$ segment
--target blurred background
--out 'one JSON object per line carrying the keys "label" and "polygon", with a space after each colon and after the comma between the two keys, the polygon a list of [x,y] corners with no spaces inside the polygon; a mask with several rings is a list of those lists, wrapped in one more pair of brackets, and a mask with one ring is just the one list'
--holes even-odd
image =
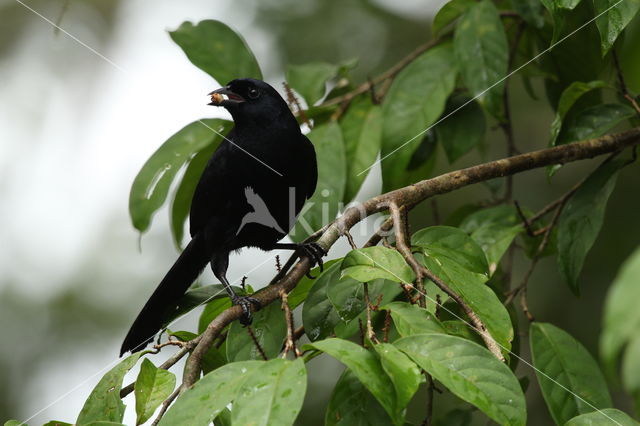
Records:
{"label": "blurred background", "polygon": [[[244,36],[256,55],[267,80],[280,89],[286,65],[315,61],[340,62],[357,56],[360,62],[353,75],[359,80],[381,72],[430,37],[430,20],[445,0],[232,0],[202,1],[0,0],[0,342],[0,421],[13,418],[39,425],[51,419],[73,422],[87,396],[102,374],[116,363],[119,344],[137,312],[177,256],[169,231],[166,208],[157,213],[151,230],[140,238],[129,222],[127,206],[130,183],[146,159],[169,136],[194,119],[224,115],[206,104],[206,94],[220,85],[191,64],[166,33],[186,20],[220,19]],[[566,329],[596,354],[603,298],[621,263],[640,242],[640,228],[633,225],[640,207],[638,166],[624,168],[609,204],[605,225],[582,273],[582,297],[574,298],[560,278],[553,259],[542,260],[530,283],[530,307],[535,317]],[[512,107],[517,146],[523,151],[546,147],[552,114],[546,103],[527,97],[518,78],[512,80]],[[595,160],[567,166],[549,184],[543,170],[516,176],[515,198],[534,211],[564,192],[599,162]],[[315,360],[300,424],[321,424],[331,388],[343,368],[322,356]],[[232,258],[229,276],[237,281],[250,270],[249,282],[258,289],[274,274],[274,254],[247,250]],[[487,136],[485,158],[474,152],[450,166],[441,152],[435,174],[505,155],[502,136],[492,129]],[[478,184],[438,199],[443,218],[462,204],[487,198],[490,189]],[[551,423],[535,385],[528,390],[530,425]],[[640,65],[621,55],[631,90],[640,91]],[[364,199],[380,191],[379,171],[374,169],[358,198]],[[414,229],[434,223],[428,205],[413,212]],[[638,25],[629,28],[623,51],[630,51],[640,37]],[[197,321],[196,312],[175,323],[172,329],[186,329]],[[514,275],[517,283],[529,264],[516,255]],[[617,407],[630,411],[630,403],[624,395],[616,394]],[[130,398],[126,423],[134,423],[133,402]],[[343,242],[331,251],[335,258],[347,250]],[[531,370],[521,363],[518,373],[533,378]],[[436,418],[447,411],[436,408]],[[165,353],[153,359],[159,365]],[[136,377],[132,371],[124,382]],[[443,399],[441,405],[456,405]]]}

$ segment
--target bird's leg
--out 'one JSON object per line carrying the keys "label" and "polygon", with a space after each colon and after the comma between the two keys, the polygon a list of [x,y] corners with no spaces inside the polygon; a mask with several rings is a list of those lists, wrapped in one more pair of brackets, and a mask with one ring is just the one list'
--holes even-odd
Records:
{"label": "bird's leg", "polygon": [[229,295],[233,305],[240,305],[243,311],[243,315],[240,319],[240,323],[246,326],[251,324],[252,320],[251,305],[255,306],[256,310],[259,310],[262,306],[260,301],[255,298],[248,296],[238,296],[231,286],[226,277],[229,259],[229,254],[218,252],[212,256],[211,263],[211,267],[214,274],[220,281]]}
{"label": "bird's leg", "polygon": [[[323,270],[323,257],[327,254],[323,248],[319,244],[315,242],[308,242],[306,243],[278,243],[274,244],[273,249],[281,249],[292,250],[296,251],[299,255],[303,255],[311,259],[313,263],[318,265],[321,273]],[[312,279],[315,278],[308,273],[307,272],[307,276]]]}

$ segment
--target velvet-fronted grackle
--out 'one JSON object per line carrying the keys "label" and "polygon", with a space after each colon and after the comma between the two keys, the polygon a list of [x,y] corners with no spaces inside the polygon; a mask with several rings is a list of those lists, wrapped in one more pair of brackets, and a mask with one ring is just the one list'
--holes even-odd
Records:
{"label": "velvet-fronted grackle", "polygon": [[261,308],[255,298],[238,296],[231,287],[226,277],[230,252],[246,247],[257,247],[263,250],[282,249],[296,250],[321,265],[324,253],[318,245],[278,243],[294,225],[297,216],[306,200],[314,193],[317,181],[317,168],[315,150],[308,138],[301,133],[299,125],[285,102],[275,89],[263,81],[252,79],[238,79],[211,93],[212,105],[225,107],[232,115],[235,125],[210,159],[195,190],[190,211],[190,232],[192,239],[151,296],[134,322],[121,347],[121,355],[130,350],[134,352],[146,346],[161,328],[168,309],[172,308],[209,262],[215,276],[221,281],[234,304],[242,305],[243,312],[242,323],[251,323],[251,305]]}

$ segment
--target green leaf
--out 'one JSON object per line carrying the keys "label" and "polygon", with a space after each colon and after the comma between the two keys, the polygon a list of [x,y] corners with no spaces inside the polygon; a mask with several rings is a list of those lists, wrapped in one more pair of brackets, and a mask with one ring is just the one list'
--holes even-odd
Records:
{"label": "green leaf", "polygon": [[240,387],[232,409],[231,416],[232,424],[257,426],[264,425],[289,425],[293,424],[302,406],[306,390],[307,380],[306,368],[302,359],[298,358],[294,361],[279,359],[274,359],[264,363],[252,374],[248,377]]}
{"label": "green leaf", "polygon": [[442,6],[435,16],[432,23],[432,34],[435,38],[441,33],[443,29],[465,12],[469,7],[476,2],[473,0],[451,0]]}
{"label": "green leaf", "polygon": [[[211,300],[228,299],[228,296],[222,284],[217,284],[213,285],[209,285],[193,288],[189,290],[179,299],[175,305],[169,307],[166,311],[163,320],[163,326],[166,326],[179,317],[202,305],[204,303]],[[241,287],[232,286],[233,289],[241,295],[245,294],[245,291]]]}
{"label": "green leaf", "polygon": [[503,205],[480,210],[466,217],[460,226],[462,230],[470,234],[472,239],[483,249],[487,257],[489,274],[493,275],[502,257],[517,235],[524,230],[523,224],[514,207]]}
{"label": "green leaf", "polygon": [[603,360],[609,370],[614,370],[617,359],[624,346],[637,335],[640,328],[640,310],[637,302],[640,298],[640,286],[638,286],[638,277],[640,277],[640,248],[637,248],[631,256],[624,262],[608,292],[604,305],[603,322],[603,329],[600,339],[600,352]]}
{"label": "green leaf", "polygon": [[542,3],[537,0],[511,0],[513,7],[518,14],[530,25],[536,28],[542,28],[544,25],[544,19],[542,7]]}
{"label": "green leaf", "polygon": [[330,122],[316,127],[307,135],[314,145],[316,152],[319,178],[315,192],[300,213],[296,225],[289,235],[296,242],[302,241],[315,230],[319,229],[327,223],[333,220],[338,212],[344,193],[346,181],[346,168],[345,149],[340,128],[334,120]]}
{"label": "green leaf", "polygon": [[596,362],[583,345],[570,335],[562,330],[550,324],[535,322],[530,325],[530,341],[533,363],[541,390],[548,408],[556,424],[562,425],[575,416],[589,412],[597,409],[611,407],[612,403],[605,380]]}
{"label": "green leaf", "polygon": [[604,163],[593,172],[569,200],[559,216],[557,229],[558,241],[558,265],[561,273],[575,294],[579,294],[578,278],[587,255],[597,237],[603,222],[607,201],[614,188],[619,169],[623,165],[623,160],[612,160]]}
{"label": "green leaf", "polygon": [[405,337],[417,334],[432,333],[445,333],[438,319],[428,311],[416,305],[409,304],[408,302],[393,302],[381,307],[382,310],[389,310],[395,326],[400,336]]}
{"label": "green leaf", "polygon": [[349,277],[343,277],[342,279],[334,280],[328,283],[327,292],[327,297],[338,314],[341,320],[345,322],[349,321],[356,317],[365,309],[363,284],[361,282]]}
{"label": "green leaf", "polygon": [[439,257],[418,255],[417,258],[423,262],[427,268],[448,285],[450,289],[461,297],[484,323],[490,333],[502,348],[504,354],[510,350],[514,334],[509,314],[507,310],[490,287],[485,284],[487,280],[486,275],[471,272],[449,257]]}
{"label": "green leaf", "polygon": [[134,390],[135,390],[136,410],[137,415],[136,422],[137,425],[143,424],[150,419],[156,409],[174,390],[176,383],[176,378],[174,374],[166,370],[158,368],[150,361],[145,358],[141,365],[140,371],[136,380]]}
{"label": "green leaf", "polygon": [[445,115],[453,113],[435,127],[438,140],[443,147],[447,156],[449,163],[453,163],[472,149],[482,143],[484,139],[486,128],[485,116],[482,110],[476,102],[465,96],[459,95],[454,95],[449,99]]}
{"label": "green leaf", "polygon": [[264,361],[243,361],[226,365],[204,376],[191,388],[180,395],[161,420],[159,426],[185,425],[196,426],[207,426],[224,410],[226,406],[234,400],[240,388],[246,380],[256,374],[265,363]]}
{"label": "green leaf", "polygon": [[358,345],[349,341],[335,338],[331,338],[309,344],[321,351],[325,352],[347,366],[380,403],[391,418],[397,421],[395,417],[396,411],[396,397],[393,384],[383,369],[379,360],[375,355]]}
{"label": "green leaf", "polygon": [[508,72],[508,45],[505,31],[496,8],[490,0],[482,0],[468,9],[458,22],[454,36],[454,49],[464,82],[474,96],[479,98],[480,102],[486,110],[498,119],[502,119],[504,114],[502,100],[504,85],[501,81]]}
{"label": "green leaf", "polygon": [[[288,294],[288,303],[291,309],[294,309],[305,301],[311,289],[315,283],[317,278],[321,275],[320,267],[316,267],[310,270],[310,275],[315,278],[312,279],[305,275],[298,283],[294,289]],[[328,260],[324,262],[324,270],[328,270],[330,266],[337,262],[341,262],[342,258]]]}
{"label": "green leaf", "polygon": [[177,30],[168,32],[172,39],[185,53],[188,59],[196,66],[211,76],[221,85],[225,85],[235,78],[246,77],[262,79],[261,71],[256,59],[243,38],[222,22],[213,20],[203,20],[195,25],[189,21],[183,22]]}
{"label": "green leaf", "polygon": [[[286,327],[286,320],[279,304],[273,303],[257,312],[253,316],[252,329],[255,336],[268,359],[276,356],[280,353],[287,332]],[[230,326],[226,341],[226,355],[229,362],[259,359],[263,358],[252,339],[247,329],[238,321],[234,321]]]}
{"label": "green leaf", "polygon": [[622,362],[622,373],[621,375],[624,388],[635,400],[636,407],[640,406],[640,363],[637,361],[640,360],[640,334],[636,334],[627,345]]}
{"label": "green leaf", "polygon": [[170,137],[146,162],[138,173],[132,185],[129,200],[129,207],[131,219],[134,227],[141,232],[146,231],[150,225],[153,214],[166,200],[171,183],[182,166],[190,160],[193,155],[215,143],[219,143],[220,138],[212,129],[222,134],[226,133],[231,125],[230,121],[218,119],[203,119],[189,124]]}
{"label": "green leaf", "polygon": [[310,340],[313,341],[325,338],[331,334],[335,326],[341,322],[340,316],[327,296],[328,285],[332,282],[340,280],[340,263],[335,263],[329,267],[316,279],[315,283],[309,292],[303,305],[302,317],[305,333]]}
{"label": "green leaf", "polygon": [[299,65],[288,65],[286,73],[286,79],[289,85],[304,98],[310,107],[323,97],[326,91],[326,83],[337,75],[339,66],[323,62],[315,62]]}
{"label": "green leaf", "polygon": [[559,100],[555,117],[551,125],[551,133],[550,146],[555,146],[566,115],[580,97],[593,90],[608,86],[605,82],[597,80],[587,83],[576,81],[574,82],[563,91]]}
{"label": "green leaf", "polygon": [[144,352],[138,352],[124,359],[102,377],[85,402],[83,407],[75,423],[79,426],[98,421],[122,422],[125,410],[125,406],[120,397],[120,392],[124,376],[135,364]]}
{"label": "green leaf", "polygon": [[465,232],[458,228],[446,226],[433,226],[421,230],[415,233],[411,238],[412,244],[421,248],[426,255],[436,257],[434,258],[446,257],[456,262],[469,271],[481,274],[487,274],[489,269],[486,256],[482,248]]}
{"label": "green leaf", "polygon": [[408,166],[426,131],[444,111],[446,100],[454,89],[457,73],[457,68],[451,44],[446,43],[435,47],[422,54],[396,76],[384,100],[382,112],[383,118],[383,138],[381,156],[382,161],[383,191],[388,191],[412,183],[424,175],[428,164],[407,174]]}
{"label": "green leaf", "polygon": [[557,143],[562,144],[599,137],[603,135],[625,120],[635,116],[635,110],[627,105],[619,104],[600,104],[585,109],[577,114],[570,122],[565,125]]}
{"label": "green leaf", "polygon": [[447,334],[464,338],[471,341],[481,345],[485,345],[482,339],[471,327],[467,322],[460,320],[449,320],[445,321],[442,321],[441,324]]}
{"label": "green leaf", "polygon": [[492,419],[503,425],[526,425],[526,408],[524,396],[518,381],[510,369],[486,349],[465,339],[443,334],[424,334],[402,338],[393,344],[409,356],[415,362],[458,397],[474,405]]}
{"label": "green leaf", "polygon": [[555,0],[559,8],[560,8],[568,10],[572,10],[579,4],[581,0]]}
{"label": "green leaf", "polygon": [[403,418],[403,411],[413,397],[422,381],[423,377],[420,370],[415,363],[393,345],[388,343],[374,344],[374,348],[380,358],[381,365],[393,383],[396,395],[396,418]]}
{"label": "green leaf", "polygon": [[558,6],[558,2],[555,0],[541,0],[542,5],[547,9],[552,18],[553,22],[553,30],[552,37],[549,44],[553,45],[557,42],[563,29],[565,22],[565,15],[566,11],[559,7]]}
{"label": "green leaf", "polygon": [[361,282],[367,282],[379,278],[385,279],[397,282],[411,283],[415,278],[415,274],[398,251],[393,249],[381,246],[374,246],[361,249],[355,249],[350,251],[345,257],[341,265],[341,277],[350,277]]}
{"label": "green leaf", "polygon": [[640,0],[626,0],[622,1],[614,0],[593,0],[596,19],[596,25],[600,34],[602,55],[603,57],[614,44],[616,40],[628,24],[635,16],[640,8]]}
{"label": "green leaf", "polygon": [[353,426],[386,426],[393,423],[392,422],[384,409],[351,370],[346,369],[339,378],[333,390],[325,416],[325,426],[334,426],[338,425]]}
{"label": "green leaf", "polygon": [[[16,420],[9,420],[4,423],[4,426],[27,426],[26,424]],[[67,424],[69,423],[64,423]]]}
{"label": "green leaf", "polygon": [[612,424],[616,424],[620,426],[638,426],[640,424],[625,413],[619,410],[612,408],[607,408],[607,409],[580,415],[568,421],[564,426],[609,426]]}
{"label": "green leaf", "polygon": [[232,306],[230,298],[226,297],[222,297],[207,303],[204,308],[199,318],[198,325],[198,333],[204,332],[208,325],[222,312]]}
{"label": "green leaf", "polygon": [[186,220],[189,215],[193,196],[198,182],[205,168],[207,163],[221,142],[222,138],[218,137],[214,137],[214,142],[195,154],[189,163],[175,193],[171,206],[171,215],[170,217],[172,233],[176,247],[181,249],[184,233],[184,228]]}
{"label": "green leaf", "polygon": [[[52,420],[44,424],[43,426],[74,426],[70,423],[65,422]],[[6,421],[5,426],[27,426],[27,425],[14,420],[11,420],[7,422]],[[92,422],[93,425],[96,422]],[[111,422],[106,422],[109,423]],[[116,423],[111,423],[114,424]]]}
{"label": "green leaf", "polygon": [[362,96],[354,99],[340,122],[345,146],[347,169],[346,185],[343,200],[346,204],[354,199],[358,192],[368,173],[360,173],[375,162],[381,146],[382,138],[382,119],[380,106],[373,104],[369,96]]}

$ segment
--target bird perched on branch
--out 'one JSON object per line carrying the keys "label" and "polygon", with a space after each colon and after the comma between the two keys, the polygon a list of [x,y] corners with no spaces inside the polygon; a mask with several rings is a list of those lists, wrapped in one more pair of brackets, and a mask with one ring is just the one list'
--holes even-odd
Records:
{"label": "bird perched on branch", "polygon": [[231,113],[235,125],[209,160],[194,193],[190,211],[190,232],[192,239],[151,296],[132,325],[121,347],[121,354],[142,349],[162,327],[168,310],[175,307],[177,301],[197,278],[209,262],[215,276],[221,281],[234,304],[243,308],[242,324],[251,323],[251,307],[260,308],[260,303],[255,298],[236,295],[226,276],[230,252],[246,247],[256,247],[263,250],[282,249],[296,250],[299,255],[307,256],[322,267],[323,248],[314,243],[299,244],[279,242],[292,227],[305,202],[315,191],[317,180],[317,168],[315,150],[308,138],[301,133],[299,125],[286,103],[274,88],[263,81],[245,78],[231,81],[228,85],[211,93],[212,105],[224,107]]}

